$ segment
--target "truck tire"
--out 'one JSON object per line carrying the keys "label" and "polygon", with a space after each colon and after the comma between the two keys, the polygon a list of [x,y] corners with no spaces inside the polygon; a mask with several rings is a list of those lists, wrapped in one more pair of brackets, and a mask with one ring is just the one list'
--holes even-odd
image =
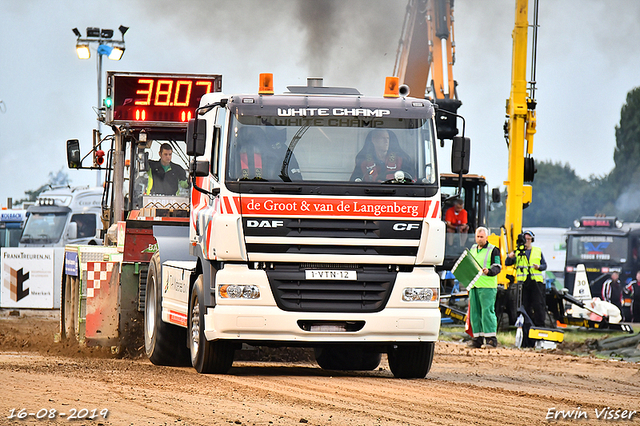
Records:
{"label": "truck tire", "polygon": [[145,353],[151,362],[156,365],[173,366],[190,366],[186,342],[186,329],[162,321],[162,280],[159,256],[156,252],[150,260],[145,297],[144,330]]}
{"label": "truck tire", "polygon": [[424,378],[430,370],[433,359],[435,342],[421,342],[417,344],[398,344],[389,348],[388,353],[388,359],[390,368],[395,378]]}
{"label": "truck tire", "polygon": [[190,298],[188,323],[189,345],[192,365],[199,373],[206,374],[224,374],[230,369],[233,363],[235,348],[234,342],[222,340],[208,341],[204,334],[204,315],[206,311],[206,307],[204,303],[204,294],[203,277],[200,275],[194,283]]}
{"label": "truck tire", "polygon": [[367,348],[359,345],[333,345],[331,346],[323,346],[314,348],[314,353],[316,361],[321,368],[327,370],[331,370],[346,371],[350,370],[369,371],[376,369],[380,363],[381,359],[381,353],[377,351],[367,350]]}

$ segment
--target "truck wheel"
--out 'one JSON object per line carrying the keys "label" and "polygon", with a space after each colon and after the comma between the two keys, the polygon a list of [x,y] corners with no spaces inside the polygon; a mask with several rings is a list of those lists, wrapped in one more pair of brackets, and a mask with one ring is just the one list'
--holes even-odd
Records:
{"label": "truck wheel", "polygon": [[381,353],[376,351],[367,350],[365,347],[357,345],[350,345],[344,346],[337,345],[333,346],[324,346],[315,348],[314,353],[316,361],[321,368],[327,370],[334,370],[345,371],[349,370],[370,371],[378,367],[381,360]]}
{"label": "truck wheel", "polygon": [[206,309],[203,296],[204,292],[203,279],[200,275],[193,285],[190,299],[188,324],[189,342],[191,358],[191,362],[194,368],[200,373],[206,374],[210,373],[219,374],[224,374],[230,369],[233,363],[235,348],[233,342],[222,340],[208,341],[204,334],[204,316]]}
{"label": "truck wheel", "polygon": [[186,330],[175,325],[163,322],[161,305],[162,299],[161,272],[159,256],[156,252],[150,261],[146,287],[144,321],[144,332],[145,352],[150,361],[156,365],[179,366],[189,366],[188,352],[186,346]]}
{"label": "truck wheel", "polygon": [[388,353],[388,359],[390,368],[395,378],[424,378],[428,373],[431,367],[434,354],[434,342],[421,342],[417,344],[398,344],[389,348]]}

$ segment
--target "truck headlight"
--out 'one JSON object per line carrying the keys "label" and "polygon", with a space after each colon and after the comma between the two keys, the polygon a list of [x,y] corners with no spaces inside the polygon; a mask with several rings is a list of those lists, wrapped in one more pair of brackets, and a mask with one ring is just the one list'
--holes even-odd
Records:
{"label": "truck headlight", "polygon": [[234,299],[258,299],[260,296],[260,292],[258,287],[254,285],[221,285],[218,289],[218,294],[221,298]]}
{"label": "truck headlight", "polygon": [[438,301],[439,297],[439,290],[435,288],[408,287],[403,289],[402,300],[405,301],[412,301],[431,302]]}

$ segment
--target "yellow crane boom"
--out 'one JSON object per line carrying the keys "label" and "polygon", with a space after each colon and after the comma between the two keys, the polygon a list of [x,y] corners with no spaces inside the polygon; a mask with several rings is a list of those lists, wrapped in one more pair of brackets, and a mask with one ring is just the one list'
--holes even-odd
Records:
{"label": "yellow crane boom", "polygon": [[513,250],[517,236],[522,232],[522,217],[523,209],[532,201],[532,191],[531,186],[524,183],[533,181],[535,166],[531,156],[533,151],[533,137],[536,131],[535,100],[535,62],[537,15],[537,0],[534,15],[534,31],[532,63],[532,79],[528,86],[527,78],[528,28],[529,0],[516,0],[515,23],[512,35],[513,39],[512,67],[510,96],[507,100],[506,107],[507,120],[505,128],[509,151],[508,180],[504,182],[507,189],[507,196],[504,228],[507,241],[507,251]]}

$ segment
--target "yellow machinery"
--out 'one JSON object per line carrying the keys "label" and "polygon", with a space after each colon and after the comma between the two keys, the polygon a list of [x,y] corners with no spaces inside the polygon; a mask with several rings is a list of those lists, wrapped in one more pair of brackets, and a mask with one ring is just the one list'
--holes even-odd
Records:
{"label": "yellow machinery", "polygon": [[[515,17],[515,25],[512,35],[513,41],[511,87],[510,95],[506,103],[507,120],[504,129],[509,151],[508,180],[504,182],[507,192],[505,204],[505,221],[501,231],[501,239],[491,235],[490,242],[500,247],[503,263],[509,253],[515,249],[517,237],[522,231],[522,210],[532,202],[532,187],[524,182],[532,182],[535,174],[535,165],[532,157],[533,147],[533,137],[536,131],[535,71],[536,59],[538,0],[535,1],[532,48],[531,81],[527,82],[527,65],[529,0],[516,0]],[[506,288],[513,282],[515,275],[513,267],[504,267],[499,277],[499,282]],[[519,295],[511,294],[510,298],[520,299]]]}
{"label": "yellow machinery", "polygon": [[[522,230],[522,210],[532,199],[531,186],[524,183],[533,181],[535,167],[532,156],[534,136],[536,129],[535,102],[535,57],[537,37],[537,0],[535,0],[532,48],[532,70],[531,83],[527,82],[526,70],[527,64],[529,0],[516,0],[512,63],[511,91],[506,107],[507,121],[504,127],[509,151],[508,180],[504,182],[507,190],[506,211],[502,238],[494,237],[492,242],[501,247],[503,257],[514,248],[516,239]],[[428,91],[434,98],[436,104],[442,109],[455,113],[461,104],[458,98],[452,68],[455,61],[455,51],[453,9],[453,0],[409,0],[396,59],[394,74],[398,76],[401,84],[408,84],[413,96],[422,97]],[[454,131],[452,136],[442,129],[442,121],[447,119],[443,113],[437,120],[439,139],[450,139],[457,131],[454,123],[450,123],[449,129]]]}
{"label": "yellow machinery", "polygon": [[[538,0],[534,0],[531,75],[531,81],[527,82],[527,70],[529,15],[529,0],[515,0],[515,26],[512,34],[513,40],[511,90],[506,106],[507,119],[504,129],[509,152],[508,180],[504,182],[507,191],[505,221],[499,235],[490,235],[489,241],[500,248],[503,261],[515,247],[517,238],[522,231],[522,209],[532,202],[532,187],[524,183],[533,181],[535,166],[532,156],[534,135],[536,130],[535,71],[536,59]],[[455,62],[455,50],[453,16],[453,0],[409,0],[407,6],[394,72],[399,78],[401,84],[407,84],[413,96],[422,97],[428,92],[439,108],[455,114],[461,103],[458,99],[452,68]],[[457,134],[455,119],[449,114],[441,113],[436,116],[439,139],[450,139]],[[498,280],[506,290],[514,279],[513,268],[504,268]],[[520,296],[509,291],[505,304],[513,311]],[[470,207],[477,212],[486,210],[486,199],[475,201],[476,205]],[[477,216],[471,227],[486,225]],[[514,312],[509,313],[512,323]],[[469,210],[469,205],[465,201],[465,208]]]}
{"label": "yellow machinery", "polygon": [[536,131],[535,100],[535,63],[537,16],[537,0],[535,0],[533,49],[532,80],[528,87],[526,75],[528,36],[528,0],[516,0],[515,26],[512,34],[513,40],[512,71],[510,96],[507,100],[506,111],[508,119],[505,125],[505,135],[508,141],[509,155],[508,180],[504,182],[507,189],[506,211],[504,228],[503,232],[506,233],[507,251],[513,251],[517,237],[522,231],[522,212],[524,207],[531,203],[532,197],[531,186],[524,183],[533,181],[535,166],[531,156],[533,151],[533,137]]}

